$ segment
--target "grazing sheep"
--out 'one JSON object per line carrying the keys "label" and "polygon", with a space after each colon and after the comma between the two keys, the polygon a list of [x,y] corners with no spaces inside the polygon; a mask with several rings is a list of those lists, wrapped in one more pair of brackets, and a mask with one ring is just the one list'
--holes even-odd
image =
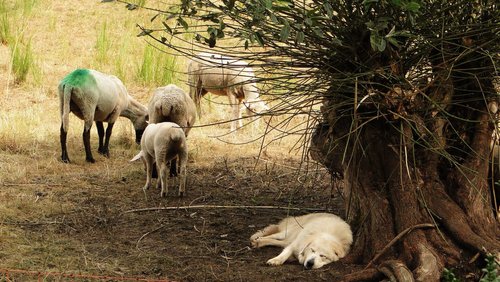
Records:
{"label": "grazing sheep", "polygon": [[161,187],[161,192],[160,196],[163,197],[168,193],[167,176],[167,163],[177,157],[179,158],[180,176],[179,195],[183,196],[185,190],[186,180],[186,167],[188,156],[188,151],[185,133],[177,124],[170,122],[161,122],[163,123],[151,124],[145,130],[141,140],[141,150],[131,161],[131,162],[142,158],[146,168],[146,183],[143,190],[149,189],[152,182],[153,165],[156,161],[156,166],[160,176],[157,182],[157,187]]}
{"label": "grazing sheep", "polygon": [[194,124],[196,120],[196,107],[191,97],[180,88],[173,84],[171,84],[166,86],[157,88],[154,93],[149,102],[148,109],[149,119],[150,123],[169,122],[175,123],[182,127],[187,137],[191,128]]}
{"label": "grazing sheep", "polygon": [[[96,122],[99,138],[99,145],[98,152],[103,155],[109,158],[109,141],[112,131],[113,125],[119,116],[123,116],[129,119],[133,123],[136,133],[136,142],[139,143],[143,132],[147,125],[147,108],[138,102],[130,96],[122,82],[116,77],[111,75],[107,75],[94,70],[84,69],[77,69],[62,79],[58,87],[60,103],[60,111],[62,122],[60,130],[60,139],[62,152],[61,161],[68,163],[70,162],[67,151],[66,141],[69,124],[69,113],[72,112],[78,117],[84,121],[83,139],[86,155],[86,162],[95,163],[90,146],[90,131],[93,121]],[[107,122],[108,126],[105,133],[106,139],[104,140],[104,131],[103,122]]]}
{"label": "grazing sheep", "polygon": [[238,127],[242,127],[240,105],[242,101],[247,110],[247,114],[254,116],[270,109],[265,102],[260,99],[258,90],[255,81],[255,76],[253,70],[246,62],[233,58],[217,54],[205,53],[199,53],[196,60],[190,60],[188,67],[188,79],[190,87],[190,95],[196,104],[199,116],[201,115],[200,104],[201,97],[209,92],[218,95],[226,95],[232,108],[232,114],[231,131],[236,130],[236,124],[238,121]]}

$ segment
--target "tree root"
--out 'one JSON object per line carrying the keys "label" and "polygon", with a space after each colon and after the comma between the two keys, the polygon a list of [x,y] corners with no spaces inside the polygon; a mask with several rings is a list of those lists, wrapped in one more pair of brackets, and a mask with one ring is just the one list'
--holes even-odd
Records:
{"label": "tree root", "polygon": [[405,263],[399,260],[389,260],[383,262],[378,269],[379,271],[389,278],[391,282],[395,282],[400,281],[410,282],[415,281],[413,274],[408,268]]}
{"label": "tree root", "polygon": [[437,256],[433,250],[429,249],[429,247],[419,243],[418,248],[418,266],[413,272],[415,277],[417,281],[438,281],[440,278],[442,270],[444,266]]}
{"label": "tree root", "polygon": [[383,273],[378,270],[379,269],[373,268],[368,268],[370,269],[365,269],[361,271],[349,274],[349,275],[344,276],[342,281],[344,282],[365,281],[380,281],[383,277]]}
{"label": "tree root", "polygon": [[468,247],[474,251],[478,251],[485,255],[498,252],[500,248],[500,244],[497,242],[493,242],[482,237],[472,230],[466,215],[459,206],[440,189],[433,189],[432,193],[428,192],[427,194],[433,196],[427,197],[427,201],[430,205],[431,210],[438,215],[440,221],[449,232],[449,235],[462,244]]}
{"label": "tree root", "polygon": [[413,230],[419,228],[432,228],[436,227],[432,224],[426,223],[428,224],[421,224],[409,227],[401,232],[383,248],[367,265],[365,269],[369,268],[375,263],[377,259],[381,256],[392,246],[400,239],[407,234]]}

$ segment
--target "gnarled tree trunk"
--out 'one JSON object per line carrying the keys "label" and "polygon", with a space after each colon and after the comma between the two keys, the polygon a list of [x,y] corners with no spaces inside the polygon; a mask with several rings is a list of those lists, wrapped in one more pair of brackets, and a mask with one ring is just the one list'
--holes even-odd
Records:
{"label": "gnarled tree trunk", "polygon": [[[461,63],[461,71],[456,71],[446,56],[433,63],[432,82],[411,92],[395,88],[386,93],[380,93],[354,106],[335,106],[341,103],[333,98],[326,101],[322,108],[324,122],[318,125],[312,138],[311,155],[329,168],[332,174],[344,176],[347,217],[356,230],[355,241],[349,259],[369,265],[365,271],[348,276],[345,280],[362,280],[382,274],[400,281],[438,281],[444,267],[450,267],[465,259],[465,253],[473,254],[478,252],[484,255],[500,251],[498,224],[492,204],[488,179],[488,171],[494,112],[489,111],[497,103],[491,73],[492,66],[485,57],[472,59],[477,53],[472,52],[454,63]],[[368,93],[353,93],[364,97]],[[399,68],[391,67],[393,72]]]}

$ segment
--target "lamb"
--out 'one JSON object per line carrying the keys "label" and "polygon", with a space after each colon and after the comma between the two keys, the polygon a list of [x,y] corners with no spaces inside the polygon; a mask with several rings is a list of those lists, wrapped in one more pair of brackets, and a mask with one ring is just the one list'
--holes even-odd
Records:
{"label": "lamb", "polygon": [[[90,131],[94,120],[96,122],[99,138],[99,145],[98,152],[104,156],[109,157],[109,142],[113,126],[119,116],[123,116],[127,118],[132,122],[136,132],[136,143],[139,143],[144,130],[147,125],[147,108],[130,96],[122,82],[115,76],[104,74],[95,70],[85,69],[76,69],[61,80],[58,87],[60,103],[60,112],[62,121],[60,131],[60,140],[62,152],[61,158],[63,162],[68,163],[70,162],[67,151],[66,142],[69,125],[69,113],[72,112],[79,118],[84,120],[83,140],[86,154],[86,161],[94,164],[95,161],[92,155],[90,144]],[[108,126],[106,130],[104,140],[104,131],[103,122],[107,122]]]}
{"label": "lamb", "polygon": [[217,54],[205,53],[201,53],[197,55],[198,61],[190,60],[188,67],[188,80],[190,88],[190,95],[196,105],[199,117],[201,116],[200,103],[201,98],[209,92],[218,95],[226,95],[232,108],[232,114],[231,131],[236,130],[238,121],[238,127],[242,127],[240,105],[242,101],[247,110],[247,114],[255,117],[269,109],[265,102],[260,99],[258,89],[255,82],[255,77],[253,69],[244,61],[229,57]]}
{"label": "lamb", "polygon": [[158,189],[161,185],[161,197],[166,196],[168,192],[167,175],[167,163],[177,157],[179,160],[180,173],[179,195],[183,196],[185,191],[186,179],[186,167],[188,156],[188,151],[185,134],[181,127],[174,123],[170,122],[162,122],[155,124],[150,124],[145,130],[141,140],[141,151],[130,161],[132,162],[141,158],[146,168],[146,183],[143,189],[144,191],[150,188],[152,181],[153,164],[155,163],[160,176],[157,185]]}
{"label": "lamb", "polygon": [[179,87],[173,84],[170,84],[166,86],[157,88],[154,93],[149,102],[148,109],[149,119],[150,123],[171,122],[178,124],[184,130],[186,137],[187,137],[191,128],[194,124],[196,120],[196,107],[192,99]]}

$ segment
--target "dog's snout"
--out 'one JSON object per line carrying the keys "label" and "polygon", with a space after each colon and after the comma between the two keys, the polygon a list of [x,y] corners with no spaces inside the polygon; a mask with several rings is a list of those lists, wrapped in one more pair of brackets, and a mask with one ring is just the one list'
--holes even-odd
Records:
{"label": "dog's snout", "polygon": [[305,266],[306,269],[311,269],[313,267],[314,263],[314,259],[311,259],[307,261],[304,266]]}

